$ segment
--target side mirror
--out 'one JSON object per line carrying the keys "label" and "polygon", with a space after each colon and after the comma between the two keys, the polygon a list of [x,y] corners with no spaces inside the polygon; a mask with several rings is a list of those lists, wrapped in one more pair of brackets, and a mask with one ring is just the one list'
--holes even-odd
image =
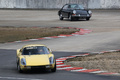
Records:
{"label": "side mirror", "polygon": [[52,51],[49,47],[48,49],[51,54],[52,52]]}
{"label": "side mirror", "polygon": [[20,51],[20,49],[17,49],[17,57],[19,55]]}
{"label": "side mirror", "polygon": [[22,52],[22,49],[20,49],[20,52]]}

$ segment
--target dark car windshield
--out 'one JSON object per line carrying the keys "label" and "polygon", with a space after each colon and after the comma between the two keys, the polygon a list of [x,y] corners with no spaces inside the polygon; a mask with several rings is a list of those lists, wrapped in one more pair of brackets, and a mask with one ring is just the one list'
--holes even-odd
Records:
{"label": "dark car windshield", "polygon": [[85,8],[81,5],[77,4],[73,4],[69,5],[69,8],[74,9],[83,9]]}
{"label": "dark car windshield", "polygon": [[49,51],[46,47],[42,46],[33,46],[29,47],[25,47],[23,50],[22,55],[36,55],[45,54],[49,54]]}

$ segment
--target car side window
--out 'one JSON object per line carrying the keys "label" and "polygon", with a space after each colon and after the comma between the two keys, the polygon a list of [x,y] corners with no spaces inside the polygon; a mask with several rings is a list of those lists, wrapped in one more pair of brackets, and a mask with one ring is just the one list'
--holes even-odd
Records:
{"label": "car side window", "polygon": [[47,49],[49,48],[44,47],[45,54],[50,54],[49,50]]}
{"label": "car side window", "polygon": [[66,5],[62,8],[64,9],[68,9],[68,5]]}

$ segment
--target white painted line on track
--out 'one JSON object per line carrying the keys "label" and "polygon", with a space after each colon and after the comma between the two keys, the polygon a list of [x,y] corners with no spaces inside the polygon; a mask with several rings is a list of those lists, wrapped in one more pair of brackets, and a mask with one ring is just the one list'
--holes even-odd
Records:
{"label": "white painted line on track", "polygon": [[56,65],[57,67],[60,66],[66,66],[64,65]]}
{"label": "white painted line on track", "polygon": [[90,53],[98,54],[100,52],[92,52]]}
{"label": "white painted line on track", "polygon": [[81,35],[75,34],[71,34],[74,36],[79,36]]}
{"label": "white painted line on track", "polygon": [[88,69],[79,69],[77,70],[71,70],[72,72],[76,72],[86,70]]}
{"label": "white painted line on track", "polygon": [[51,37],[43,37],[46,39],[54,39]]}
{"label": "white painted line on track", "polygon": [[96,71],[92,72],[89,73],[99,73],[108,72],[106,71]]}
{"label": "white painted line on track", "polygon": [[57,58],[59,59],[68,58],[66,57],[59,57],[61,58]]}
{"label": "white painted line on track", "polygon": [[116,52],[118,50],[109,50],[109,52]]}
{"label": "white painted line on track", "polygon": [[38,40],[39,39],[28,39],[32,41]]}
{"label": "white painted line on track", "polygon": [[23,78],[11,77],[1,77],[0,75],[0,79],[4,79],[11,80],[44,80],[42,79],[35,79],[27,78]]}
{"label": "white painted line on track", "polygon": [[80,56],[84,56],[82,55],[71,55],[73,56],[77,56],[75,57]]}
{"label": "white painted line on track", "polygon": [[57,68],[57,70],[67,69],[72,68],[74,67],[65,67],[63,68]]}
{"label": "white painted line on track", "polygon": [[105,52],[100,52],[97,54],[103,54]]}
{"label": "white painted line on track", "polygon": [[55,62],[58,63],[64,63],[62,62]]}
{"label": "white painted line on track", "polygon": [[23,42],[21,41],[14,41],[17,42]]}
{"label": "white painted line on track", "polygon": [[65,36],[57,36],[61,38],[67,37]]}
{"label": "white painted line on track", "polygon": [[58,61],[66,61],[64,60],[55,60]]}

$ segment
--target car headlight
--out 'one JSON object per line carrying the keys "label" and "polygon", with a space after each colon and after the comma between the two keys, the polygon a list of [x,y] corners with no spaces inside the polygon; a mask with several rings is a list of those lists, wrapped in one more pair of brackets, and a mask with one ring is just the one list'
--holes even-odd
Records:
{"label": "car headlight", "polygon": [[73,10],[73,14],[76,14],[76,10]]}
{"label": "car headlight", "polygon": [[87,12],[90,14],[92,14],[92,11],[90,10]]}
{"label": "car headlight", "polygon": [[26,65],[26,61],[23,57],[21,60],[21,63],[22,65]]}
{"label": "car headlight", "polygon": [[52,63],[53,65],[54,61],[53,57],[50,57],[49,59],[51,65]]}

